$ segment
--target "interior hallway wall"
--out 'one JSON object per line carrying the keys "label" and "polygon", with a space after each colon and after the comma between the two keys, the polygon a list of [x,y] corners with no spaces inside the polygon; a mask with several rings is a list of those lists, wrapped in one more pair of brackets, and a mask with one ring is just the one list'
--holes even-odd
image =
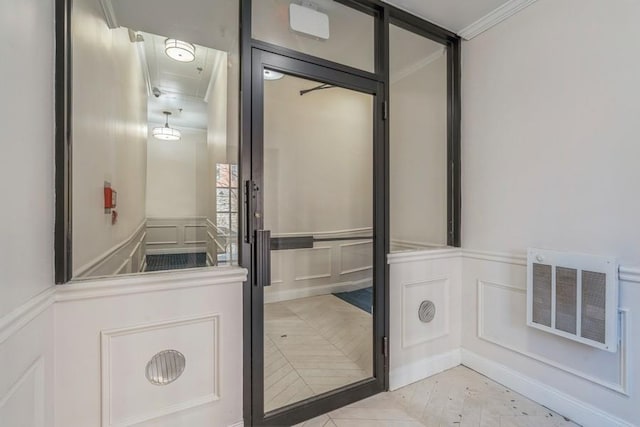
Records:
{"label": "interior hallway wall", "polygon": [[391,238],[392,242],[410,242],[425,245],[447,245],[447,60],[446,53],[437,59],[412,73],[394,81],[392,75],[390,103],[390,174]]}
{"label": "interior hallway wall", "polygon": [[264,121],[265,131],[264,174],[265,228],[271,230],[272,234],[333,232],[337,231],[372,227],[373,100],[371,96],[339,88],[317,91],[301,96],[299,91],[317,86],[317,82],[287,76],[280,80],[265,81],[264,96],[265,100]]}
{"label": "interior hallway wall", "polygon": [[[162,141],[149,136],[147,148],[147,173],[146,216],[150,218],[174,218],[207,217],[207,192],[210,187],[208,173],[206,130],[180,128],[183,137],[178,141]],[[150,124],[150,129],[154,127],[163,124]]]}
{"label": "interior hallway wall", "polygon": [[[534,381],[525,382],[525,388],[545,404],[566,405],[558,410],[586,425],[637,425],[640,415],[640,370],[636,368],[640,349],[634,335],[622,336],[622,346],[617,354],[606,353],[525,326],[525,270],[523,256],[527,246],[617,256],[621,265],[621,322],[628,332],[640,329],[640,274],[632,268],[640,265],[640,199],[634,194],[640,180],[638,135],[640,58],[636,53],[640,44],[640,2],[629,0],[539,0],[523,11],[463,45],[462,110],[463,217],[462,232],[465,253],[463,281],[463,348],[477,356],[473,365],[506,377],[509,369]],[[484,251],[507,253],[499,258]],[[500,363],[498,368],[487,361]]]}
{"label": "interior hallway wall", "polygon": [[[98,0],[75,0],[72,13],[73,87],[72,115],[73,119],[73,248],[73,269],[75,273],[103,258],[109,250],[128,239],[145,219],[146,152],[147,138],[147,95],[142,73],[142,68],[135,43],[131,42],[126,28],[110,30],[107,26]],[[109,181],[118,194],[117,207],[118,223],[111,225],[111,215],[104,214],[103,203],[103,181]]]}
{"label": "interior hallway wall", "polygon": [[0,106],[0,126],[3,130],[0,145],[0,187],[5,200],[0,215],[0,366],[0,426],[35,425],[49,427],[53,425],[53,310],[51,306],[53,289],[54,172],[54,120],[53,109],[54,35],[53,0],[3,0],[0,4],[0,57],[4,58],[0,64],[0,78],[4,99]]}

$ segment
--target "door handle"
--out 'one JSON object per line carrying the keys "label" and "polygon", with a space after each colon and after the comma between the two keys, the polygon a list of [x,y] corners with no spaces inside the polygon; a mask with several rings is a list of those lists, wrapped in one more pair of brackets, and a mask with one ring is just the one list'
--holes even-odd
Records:
{"label": "door handle", "polygon": [[255,265],[256,277],[255,286],[260,287],[264,287],[271,286],[271,234],[270,230],[256,230],[255,234],[256,260]]}

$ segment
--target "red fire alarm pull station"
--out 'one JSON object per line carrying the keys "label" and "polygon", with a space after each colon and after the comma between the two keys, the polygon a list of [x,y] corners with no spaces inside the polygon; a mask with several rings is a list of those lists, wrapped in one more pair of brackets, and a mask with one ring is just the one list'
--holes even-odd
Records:
{"label": "red fire alarm pull station", "polygon": [[114,190],[109,182],[105,182],[104,187],[104,204],[105,214],[110,214],[112,210],[116,208],[117,196],[117,191]]}

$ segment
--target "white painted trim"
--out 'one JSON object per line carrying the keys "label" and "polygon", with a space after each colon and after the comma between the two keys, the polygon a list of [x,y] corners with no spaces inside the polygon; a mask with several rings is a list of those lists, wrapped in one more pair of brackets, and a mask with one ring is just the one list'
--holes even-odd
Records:
{"label": "white painted trim", "polygon": [[112,0],[99,0],[107,25],[110,29],[114,29],[119,27],[116,16],[115,11],[113,7]]}
{"label": "white painted trim", "polygon": [[619,266],[619,281],[629,282],[634,283],[640,283],[640,268],[635,268]]}
{"label": "white painted trim", "polygon": [[390,82],[393,84],[409,76],[423,68],[442,57],[446,51],[444,46],[440,46],[437,51],[418,61],[393,74]]}
{"label": "white painted trim", "polygon": [[229,426],[230,427],[244,427],[244,422],[242,421],[235,423]]}
{"label": "white painted trim", "polygon": [[51,306],[55,299],[55,294],[57,286],[51,286],[44,291],[33,297],[4,316],[0,320],[0,344],[1,344]]}
{"label": "white painted trim", "polygon": [[462,364],[519,393],[534,401],[570,418],[577,423],[587,427],[598,427],[602,426],[619,427],[633,427],[633,425],[615,416],[579,400],[545,384],[524,375],[496,362],[483,357],[466,349],[461,349],[461,360]]}
{"label": "white painted trim", "polygon": [[489,286],[526,295],[526,289],[516,286],[496,283],[488,281],[477,280],[477,334],[478,338],[484,341],[501,347],[508,350],[537,361],[575,376],[628,397],[630,396],[629,383],[629,369],[628,364],[629,356],[628,352],[629,334],[629,328],[628,323],[629,313],[629,309],[619,309],[620,335],[620,343],[618,352],[620,369],[618,373],[619,380],[618,383],[611,383],[595,377],[566,365],[554,361],[534,353],[516,348],[516,347],[489,336],[485,333],[484,328],[483,313],[485,309],[484,287]]}
{"label": "white painted trim", "polygon": [[[303,236],[326,237],[334,238],[345,237],[351,237],[352,234],[367,232],[371,232],[374,230],[370,227],[363,228],[359,228],[339,230],[329,231],[317,231],[301,232],[281,233],[273,234],[272,237],[296,237]],[[363,239],[364,240],[368,239],[365,236]]]}
{"label": "white painted trim", "polygon": [[300,281],[317,279],[324,278],[331,278],[331,267],[333,263],[333,257],[331,247],[314,247],[310,248],[298,249],[296,252],[296,256],[302,253],[310,253],[322,251],[328,253],[328,260],[327,264],[329,271],[324,273],[314,275],[298,276],[297,275],[294,277],[294,281]]}
{"label": "white painted trim", "polygon": [[424,379],[444,371],[455,367],[461,364],[461,353],[460,349],[456,349],[449,352],[422,359],[412,363],[395,369],[391,369],[389,373],[389,390],[393,391],[405,386]]}
{"label": "white painted trim", "polygon": [[486,261],[498,262],[516,265],[527,266],[527,261],[526,254],[521,254],[497,252],[483,251],[467,249],[462,249],[462,257],[464,258],[481,260]]}
{"label": "white painted trim", "polygon": [[35,427],[44,427],[45,416],[44,395],[45,386],[44,369],[44,360],[42,356],[32,362],[31,366],[24,371],[17,381],[12,385],[5,395],[0,398],[0,410],[4,407],[9,400],[22,386],[32,375],[33,377],[34,387],[34,408],[39,411],[34,415]]}
{"label": "white painted trim", "polygon": [[459,31],[458,35],[466,40],[470,40],[519,12],[534,3],[537,0],[510,0],[476,21]]}
{"label": "white painted trim", "polygon": [[449,310],[444,311],[446,319],[444,331],[436,335],[413,341],[409,341],[406,337],[407,326],[405,321],[406,317],[404,316],[407,305],[406,294],[406,288],[422,286],[432,286],[438,284],[444,283],[445,289],[445,296],[444,307],[450,307],[450,279],[447,275],[442,277],[434,278],[427,280],[422,280],[417,282],[403,283],[401,289],[401,305],[402,309],[401,330],[401,348],[405,349],[424,344],[431,341],[450,335],[450,323]]}
{"label": "white painted trim", "polygon": [[195,269],[155,272],[146,272],[142,274],[123,275],[118,277],[95,278],[75,280],[69,284],[56,286],[55,302],[63,302],[123,295],[192,288],[215,285],[242,284],[247,278],[247,270],[235,267],[200,267]]}
{"label": "white painted trim", "polygon": [[[147,221],[145,218],[130,236],[122,242],[114,246],[102,254],[96,257],[92,260],[75,270],[73,274],[74,277],[80,277],[86,274],[90,271],[96,268],[114,254],[121,249],[126,246],[130,244],[146,225]],[[146,233],[142,236],[146,236]]]}
{"label": "white painted trim", "polygon": [[277,290],[274,288],[265,289],[264,302],[267,303],[271,303],[321,295],[325,295],[340,292],[346,292],[353,291],[369,287],[371,283],[371,279],[357,280],[359,281],[344,282],[318,286],[312,286],[286,290]]}
{"label": "white painted trim", "polygon": [[[479,260],[484,261],[497,262],[526,267],[527,263],[527,256],[519,253],[511,253],[484,251],[469,249],[460,249],[462,258]],[[640,283],[640,267],[619,266],[619,281],[629,283]],[[403,253],[387,255],[389,259],[396,256],[405,254]],[[412,254],[415,252],[410,252],[407,254]],[[389,261],[390,265],[393,262]]]}
{"label": "white painted trim", "polygon": [[[102,426],[125,427],[161,417],[216,401],[220,399],[220,330],[221,314],[216,313],[205,315],[144,324],[131,327],[101,331],[101,362]],[[158,411],[126,419],[117,423],[113,423],[111,407],[111,389],[112,379],[110,367],[111,355],[111,339],[115,337],[193,324],[208,322],[213,324],[214,369],[213,390],[208,394],[186,401],[164,407]]]}
{"label": "white painted trim", "polygon": [[388,254],[387,259],[388,264],[396,264],[421,261],[451,258],[458,258],[461,254],[461,250],[458,248],[446,248],[442,249],[432,249],[412,251],[408,251]]}
{"label": "white painted trim", "polygon": [[193,246],[185,248],[184,247],[176,248],[163,248],[147,249],[146,252],[147,255],[164,255],[173,254],[196,253],[202,253],[206,252],[206,245],[202,245],[200,246]]}
{"label": "white painted trim", "polygon": [[341,244],[338,245],[339,257],[339,274],[340,276],[358,272],[365,271],[373,269],[373,265],[368,265],[345,270],[343,267],[344,261],[344,255],[343,248],[348,247],[370,245],[373,243],[371,239],[363,239],[363,241]]}

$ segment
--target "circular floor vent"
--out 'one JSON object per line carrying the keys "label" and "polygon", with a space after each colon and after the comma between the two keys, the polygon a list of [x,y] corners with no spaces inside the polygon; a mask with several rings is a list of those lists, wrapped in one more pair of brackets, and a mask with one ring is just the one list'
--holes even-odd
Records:
{"label": "circular floor vent", "polygon": [[429,323],[434,319],[436,312],[436,308],[435,304],[431,301],[425,300],[420,304],[418,312],[418,316],[420,321],[424,323]]}
{"label": "circular floor vent", "polygon": [[155,354],[147,364],[146,369],[146,377],[152,384],[161,386],[170,384],[179,378],[184,371],[186,365],[186,361],[184,355],[178,351],[174,350],[166,350]]}

